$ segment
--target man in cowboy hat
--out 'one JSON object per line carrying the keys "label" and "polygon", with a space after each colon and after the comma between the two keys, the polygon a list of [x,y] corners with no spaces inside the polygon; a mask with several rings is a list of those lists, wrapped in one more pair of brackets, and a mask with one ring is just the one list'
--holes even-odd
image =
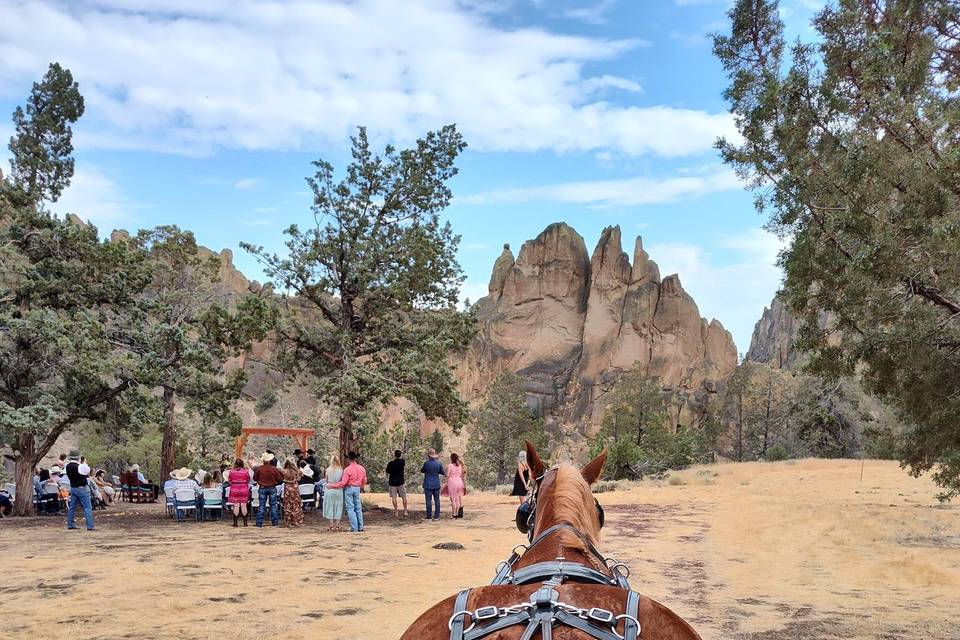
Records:
{"label": "man in cowboy hat", "polygon": [[[431,520],[431,511],[433,511],[432,520],[440,520],[440,495],[441,485],[440,476],[445,474],[442,463],[439,462],[435,449],[431,448],[427,450],[428,459],[423,465],[421,471],[424,475],[424,479],[423,483],[426,509],[425,520]],[[433,502],[433,510],[430,503]]]}
{"label": "man in cowboy hat", "polygon": [[257,468],[254,473],[254,481],[259,487],[258,493],[259,505],[256,515],[256,527],[262,527],[264,519],[266,506],[268,499],[270,504],[270,518],[273,526],[279,526],[278,492],[277,487],[283,483],[283,474],[274,463],[275,456],[268,452],[261,455],[262,465]]}
{"label": "man in cowboy hat", "polygon": [[[191,469],[184,467],[170,473],[175,482],[173,486],[175,499],[174,500],[174,505],[176,516],[178,522],[183,522],[184,517],[183,512],[180,507],[180,502],[176,496],[176,491],[191,491],[194,497],[193,502],[194,506],[196,507],[198,496],[202,495],[202,491],[196,481],[190,477],[192,473]],[[201,509],[195,508],[194,511],[197,521],[201,520]],[[184,501],[185,507],[190,501]]]}
{"label": "man in cowboy hat", "polygon": [[87,530],[90,531],[94,530],[94,523],[90,488],[88,484],[91,468],[85,463],[80,460],[79,452],[71,450],[66,467],[66,474],[69,484],[69,499],[66,520],[67,528],[71,530],[76,529],[75,518],[76,508],[78,503],[82,506]]}

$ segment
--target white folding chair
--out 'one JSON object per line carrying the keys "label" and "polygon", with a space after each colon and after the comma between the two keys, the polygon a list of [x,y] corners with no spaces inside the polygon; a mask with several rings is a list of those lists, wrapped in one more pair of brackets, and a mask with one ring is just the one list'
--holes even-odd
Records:
{"label": "white folding chair", "polygon": [[223,500],[223,494],[221,488],[207,488],[203,490],[202,506],[202,510],[201,518],[205,517],[207,511],[218,511],[222,520]]}
{"label": "white folding chair", "polygon": [[307,485],[301,484],[298,487],[302,507],[305,512],[308,508],[315,509],[316,507],[316,495],[315,486],[311,484]]}
{"label": "white folding chair", "polygon": [[257,509],[259,506],[259,486],[255,484],[250,488],[251,494],[251,511]]}
{"label": "white folding chair", "polygon": [[174,491],[175,501],[175,510],[187,512],[192,510],[196,515],[197,505],[197,494],[193,489],[187,488],[181,488]]}
{"label": "white folding chair", "polygon": [[165,510],[168,517],[175,517],[175,495],[173,487],[166,486],[164,487],[165,503]]}

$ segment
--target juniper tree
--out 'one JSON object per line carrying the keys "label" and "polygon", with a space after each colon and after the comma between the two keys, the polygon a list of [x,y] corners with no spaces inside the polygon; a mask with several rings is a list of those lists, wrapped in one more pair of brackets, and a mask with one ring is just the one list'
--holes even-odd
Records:
{"label": "juniper tree", "polygon": [[[754,189],[758,210],[768,215],[768,228],[791,240],[780,261],[786,272],[784,295],[787,306],[804,320],[800,346],[814,351],[809,368],[825,376],[860,375],[867,389],[890,402],[912,429],[903,440],[903,462],[916,475],[932,470],[946,497],[960,493],[960,360],[960,158],[960,6],[949,0],[843,0],[822,10],[812,23],[818,33],[817,42],[786,45],[776,1],[740,0],[729,10],[731,32],[714,38],[714,50],[731,78],[726,92],[742,141],[720,140],[718,146],[724,158]],[[829,327],[819,329],[816,319],[824,311],[833,319]]]}
{"label": "juniper tree", "polygon": [[253,340],[263,339],[272,322],[272,313],[265,300],[252,294],[244,296],[232,311],[224,306],[219,286],[220,258],[198,246],[193,235],[174,226],[163,226],[140,232],[131,242],[148,257],[152,270],[151,281],[139,298],[136,313],[125,318],[129,340],[122,345],[145,358],[139,374],[139,384],[157,389],[162,397],[162,418],[161,479],[174,469],[177,440],[177,399],[186,400],[185,408],[199,417],[205,428],[231,435],[239,435],[240,419],[233,410],[232,401],[238,398],[246,380],[241,369],[225,374],[224,361],[249,347]]}
{"label": "juniper tree", "polygon": [[524,450],[525,442],[529,441],[541,448],[547,443],[542,421],[527,403],[520,376],[510,372],[503,372],[496,377],[489,387],[483,401],[472,418],[466,458],[471,469],[471,475],[479,485],[503,484],[514,471],[517,452]]}
{"label": "juniper tree", "polygon": [[30,202],[35,205],[43,201],[56,202],[74,174],[74,166],[71,124],[76,122],[84,113],[84,100],[70,72],[55,62],[50,64],[47,72],[40,82],[34,83],[26,107],[16,107],[13,116],[15,131],[8,145],[12,155],[10,181],[22,190]]}
{"label": "juniper tree", "polygon": [[438,217],[452,197],[448,182],[458,173],[454,162],[466,145],[452,124],[428,134],[404,151],[387,145],[382,155],[372,152],[364,127],[352,140],[352,159],[342,180],[335,179],[333,165],[323,160],[314,161],[316,172],[307,181],[313,193],[315,226],[303,230],[294,224],[286,230],[287,256],[267,253],[262,247],[243,244],[263,265],[265,273],[289,296],[284,300],[278,333],[280,360],[288,370],[309,375],[317,395],[338,415],[341,454],[358,448],[363,434],[353,426],[365,413],[400,396],[415,402],[428,417],[439,417],[458,429],[466,417],[466,406],[459,397],[447,356],[466,345],[472,333],[472,316],[455,310],[463,275],[455,255],[460,238]]}

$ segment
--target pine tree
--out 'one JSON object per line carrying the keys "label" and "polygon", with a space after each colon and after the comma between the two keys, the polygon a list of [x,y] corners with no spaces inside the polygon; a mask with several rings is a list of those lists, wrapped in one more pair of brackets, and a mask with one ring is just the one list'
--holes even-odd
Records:
{"label": "pine tree", "polygon": [[490,486],[504,483],[514,472],[517,453],[523,450],[528,440],[541,449],[546,443],[546,436],[543,429],[543,422],[528,405],[520,377],[510,372],[502,372],[490,385],[483,402],[472,418],[466,458],[474,482],[481,486]]}
{"label": "pine tree", "polygon": [[[768,228],[791,240],[780,261],[786,272],[784,295],[788,308],[805,320],[800,346],[814,351],[810,369],[825,376],[859,375],[867,390],[890,402],[912,428],[904,439],[904,463],[917,475],[931,470],[946,499],[960,493],[960,377],[960,262],[956,259],[960,233],[960,5],[949,0],[843,0],[822,10],[814,20],[816,43],[797,42],[787,51],[776,1],[738,0],[729,13],[731,31],[714,39],[714,50],[729,75],[728,98],[742,141],[719,141],[721,154],[754,189],[758,208],[769,216]],[[828,313],[833,322],[824,330],[816,324],[819,313]]]}
{"label": "pine tree", "polygon": [[438,216],[453,197],[447,183],[458,173],[454,162],[466,145],[453,125],[428,133],[411,148],[400,151],[388,145],[382,155],[372,153],[364,127],[353,140],[352,157],[344,179],[335,181],[333,165],[322,160],[315,161],[316,174],[307,180],[313,192],[316,226],[303,231],[295,225],[287,229],[287,257],[266,253],[261,246],[242,245],[262,262],[266,275],[291,296],[285,300],[278,336],[282,361],[290,371],[309,374],[318,397],[338,414],[341,454],[360,448],[363,434],[358,421],[371,410],[401,396],[415,402],[428,417],[440,417],[457,430],[466,418],[466,406],[459,396],[447,356],[466,345],[472,335],[472,315],[455,310],[463,275],[455,256],[459,238]]}

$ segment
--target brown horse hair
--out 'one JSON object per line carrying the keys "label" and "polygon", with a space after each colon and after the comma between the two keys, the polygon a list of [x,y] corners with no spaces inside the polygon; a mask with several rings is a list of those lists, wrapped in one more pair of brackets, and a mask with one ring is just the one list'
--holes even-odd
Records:
{"label": "brown horse hair", "polygon": [[554,524],[565,523],[580,531],[595,546],[600,540],[600,524],[593,496],[589,485],[577,468],[568,463],[562,463],[555,468],[553,476],[548,473],[538,491],[535,528],[537,534]]}

